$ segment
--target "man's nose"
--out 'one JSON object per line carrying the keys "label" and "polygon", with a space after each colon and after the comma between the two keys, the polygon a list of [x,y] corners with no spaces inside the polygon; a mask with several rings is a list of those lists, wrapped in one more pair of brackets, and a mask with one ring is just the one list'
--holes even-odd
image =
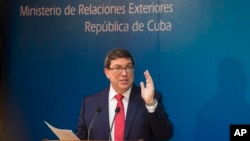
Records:
{"label": "man's nose", "polygon": [[121,72],[122,75],[126,75],[127,73],[126,68],[123,68]]}

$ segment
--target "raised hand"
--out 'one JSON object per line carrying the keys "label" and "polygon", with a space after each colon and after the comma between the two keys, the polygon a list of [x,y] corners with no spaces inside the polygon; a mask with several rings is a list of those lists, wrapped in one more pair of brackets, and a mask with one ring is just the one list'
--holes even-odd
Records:
{"label": "raised hand", "polygon": [[154,101],[154,84],[151,76],[148,70],[147,69],[144,73],[144,75],[146,80],[146,84],[145,86],[143,82],[140,82],[141,91],[141,95],[144,100],[145,104],[151,106],[149,105],[153,105],[155,104]]}

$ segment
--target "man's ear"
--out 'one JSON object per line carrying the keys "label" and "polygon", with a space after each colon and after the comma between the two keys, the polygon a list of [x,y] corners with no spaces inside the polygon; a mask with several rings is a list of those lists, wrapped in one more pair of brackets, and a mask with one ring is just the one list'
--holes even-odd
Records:
{"label": "man's ear", "polygon": [[104,72],[107,78],[108,80],[109,78],[109,69],[105,68],[104,67]]}

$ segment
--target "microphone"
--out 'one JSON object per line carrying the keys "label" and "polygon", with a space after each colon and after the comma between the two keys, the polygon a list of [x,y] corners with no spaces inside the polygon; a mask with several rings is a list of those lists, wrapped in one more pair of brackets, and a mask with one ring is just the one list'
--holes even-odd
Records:
{"label": "microphone", "polygon": [[96,110],[96,111],[92,120],[89,127],[88,132],[88,141],[89,141],[90,135],[90,129],[91,129],[94,122],[95,118],[97,115],[98,114],[101,112],[101,107],[98,107]]}
{"label": "microphone", "polygon": [[109,141],[112,141],[111,133],[112,131],[114,122],[117,115],[120,111],[120,107],[116,107],[115,112],[114,119],[113,117],[112,123],[110,129],[109,137]]}

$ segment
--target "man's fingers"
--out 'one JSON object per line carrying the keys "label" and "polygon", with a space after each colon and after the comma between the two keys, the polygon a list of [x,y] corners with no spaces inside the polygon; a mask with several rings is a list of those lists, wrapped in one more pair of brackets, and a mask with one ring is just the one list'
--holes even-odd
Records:
{"label": "man's fingers", "polygon": [[147,84],[146,88],[148,85],[153,86],[154,86],[152,78],[148,70],[147,69],[144,73],[146,81],[146,86]]}
{"label": "man's fingers", "polygon": [[145,87],[143,82],[142,82],[140,82],[141,92]]}

